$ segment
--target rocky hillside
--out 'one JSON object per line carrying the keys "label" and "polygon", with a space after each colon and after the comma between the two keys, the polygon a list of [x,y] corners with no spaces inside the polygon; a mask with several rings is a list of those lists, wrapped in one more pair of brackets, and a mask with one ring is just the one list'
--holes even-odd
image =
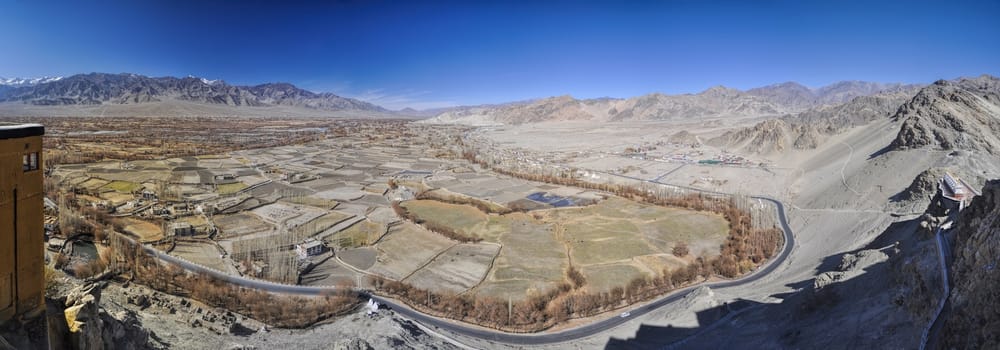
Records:
{"label": "rocky hillside", "polygon": [[700,118],[778,116],[794,113],[828,104],[842,103],[858,96],[866,96],[881,92],[903,89],[905,85],[855,82],[842,82],[815,90],[793,83],[786,83],[743,91],[721,86],[713,87],[696,94],[668,95],[657,93],[622,99],[612,98],[586,99],[576,99],[570,96],[561,96],[504,105],[457,108],[446,111],[425,122],[432,123],[488,124],[490,123],[517,124],[557,121],[574,121],[585,120],[602,122],[611,121],[647,121],[696,119]]}
{"label": "rocky hillside", "polygon": [[[830,136],[850,128],[868,124],[881,118],[889,118],[904,103],[913,97],[920,88],[913,85],[893,85],[880,92],[867,96],[857,96],[844,103],[816,106],[801,112],[766,121],[747,127],[728,132],[710,141],[714,145],[736,148],[752,153],[767,153],[789,149],[815,149]],[[805,90],[789,87],[785,87],[790,91],[798,91],[804,95]],[[851,94],[844,93],[836,96],[845,96]],[[884,85],[861,85],[871,87]]]}
{"label": "rocky hillside", "polygon": [[926,148],[944,150],[962,150],[983,152],[996,155],[1000,153],[1000,79],[986,75],[971,79],[960,79],[956,81],[938,81],[922,90],[912,99],[900,107],[892,118],[903,121],[901,129],[890,147],[894,150]]}
{"label": "rocky hillside", "polygon": [[72,76],[37,84],[6,88],[0,91],[0,102],[20,102],[25,104],[46,106],[63,105],[139,104],[175,100],[230,106],[289,106],[332,111],[354,111],[387,112],[384,108],[365,102],[328,93],[313,93],[286,83],[264,84],[250,87],[229,85],[222,81],[190,77],[183,78],[169,77],[154,78],[133,74],[116,74],[92,73]]}
{"label": "rocky hillside", "polygon": [[698,145],[702,144],[700,138],[696,135],[691,133],[686,130],[682,130],[669,135],[664,135],[667,142],[680,144],[693,145]]}
{"label": "rocky hillside", "polygon": [[944,349],[964,348],[969,349],[1000,349],[1000,305],[1000,243],[1000,180],[992,180],[983,188],[982,196],[975,198],[970,206],[961,213],[955,233],[955,241],[952,254],[954,259],[949,268],[952,274],[953,286],[949,299],[951,311],[947,316],[942,331],[941,343],[937,347]]}
{"label": "rocky hillside", "polygon": [[655,120],[712,117],[773,115],[778,114],[785,110],[783,106],[763,98],[751,95],[735,89],[717,86],[696,94],[673,95],[653,94],[617,101],[613,104],[608,112],[610,119],[615,121],[628,120]]}
{"label": "rocky hillside", "polygon": [[790,107],[807,108],[826,105],[834,105],[846,103],[858,97],[866,96],[893,91],[914,89],[918,85],[892,84],[858,81],[843,81],[816,89],[812,89],[794,82],[788,82],[747,90],[747,94],[763,97],[781,105]]}
{"label": "rocky hillside", "polygon": [[890,117],[896,112],[901,105],[911,99],[919,91],[921,87],[913,85],[907,85],[896,88],[885,90],[876,94],[855,97],[841,104],[825,105],[811,108],[801,113],[784,117],[785,121],[794,124],[802,124],[815,126],[819,130],[825,130],[833,132],[848,128],[867,124],[873,121]]}
{"label": "rocky hillside", "polygon": [[779,119],[769,119],[753,126],[733,131],[728,131],[722,135],[709,140],[707,143],[714,146],[730,149],[739,149],[742,151],[756,154],[767,153],[780,152],[789,148],[793,142],[790,135],[794,133],[800,133],[800,130]]}

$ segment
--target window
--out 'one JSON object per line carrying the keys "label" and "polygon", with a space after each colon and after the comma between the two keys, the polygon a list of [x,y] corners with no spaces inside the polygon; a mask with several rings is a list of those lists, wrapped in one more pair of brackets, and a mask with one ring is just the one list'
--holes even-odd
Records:
{"label": "window", "polygon": [[37,152],[33,152],[28,154],[23,155],[22,167],[23,171],[39,170],[38,154]]}

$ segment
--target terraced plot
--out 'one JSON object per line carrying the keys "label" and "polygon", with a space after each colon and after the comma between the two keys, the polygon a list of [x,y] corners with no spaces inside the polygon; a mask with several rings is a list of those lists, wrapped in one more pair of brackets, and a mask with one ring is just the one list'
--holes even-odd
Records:
{"label": "terraced plot", "polygon": [[124,221],[124,230],[139,237],[139,242],[150,242],[159,240],[163,238],[163,230],[159,225],[146,221],[130,218],[126,218]]}
{"label": "terraced plot", "polygon": [[391,279],[400,280],[405,278],[422,266],[428,263],[434,257],[457,243],[437,234],[429,231],[409,222],[393,227],[387,237],[374,246],[378,250],[377,263],[369,270]]}
{"label": "terraced plot", "polygon": [[455,229],[462,234],[473,236],[478,236],[481,226],[488,221],[488,215],[474,207],[466,205],[459,205],[430,200],[412,200],[400,204],[405,208],[421,219],[440,225],[447,226]]}
{"label": "terraced plot", "polygon": [[413,274],[404,281],[422,289],[439,290],[460,293],[478,285],[486,276],[492,265],[493,261],[500,249],[499,245],[487,243],[467,243],[455,245],[437,257],[430,263]]}
{"label": "terraced plot", "polygon": [[511,214],[509,231],[500,235],[500,242],[503,247],[488,278],[475,290],[477,294],[504,299],[511,298],[519,300],[531,293],[541,293],[555,286],[564,280],[564,272],[569,265],[564,244],[557,240],[553,225],[537,222],[524,213]]}
{"label": "terraced plot", "polygon": [[248,212],[242,212],[237,214],[225,215],[218,215],[212,218],[220,230],[220,238],[235,237],[269,230],[273,227],[262,220],[258,216]]}
{"label": "terraced plot", "polygon": [[349,248],[366,246],[374,243],[386,233],[386,226],[378,223],[372,222],[367,220],[363,220],[327,238],[327,242],[343,248]]}
{"label": "terraced plot", "polygon": [[114,191],[120,193],[131,193],[141,189],[142,186],[138,183],[126,181],[113,181],[101,187],[101,190],[105,190]]}

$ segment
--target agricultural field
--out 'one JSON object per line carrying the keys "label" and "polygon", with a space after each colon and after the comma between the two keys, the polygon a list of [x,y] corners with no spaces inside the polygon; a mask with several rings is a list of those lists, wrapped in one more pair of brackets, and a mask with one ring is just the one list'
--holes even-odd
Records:
{"label": "agricultural field", "polygon": [[328,238],[328,243],[344,248],[353,248],[365,246],[372,244],[381,238],[386,232],[387,226],[366,220],[362,220],[347,228],[336,233]]}
{"label": "agricultural field", "polygon": [[377,261],[370,271],[394,280],[402,280],[457,243],[438,234],[429,231],[415,224],[405,223],[391,228],[389,233],[375,247],[377,251]]}
{"label": "agricultural field", "polygon": [[256,215],[248,212],[235,214],[215,216],[213,219],[220,231],[220,237],[235,237],[269,230],[273,227],[267,223]]}
{"label": "agricultural field", "polygon": [[217,192],[222,195],[231,194],[238,192],[243,189],[248,187],[247,185],[241,182],[234,182],[236,183],[222,184],[218,185]]}
{"label": "agricultural field", "polygon": [[423,289],[444,291],[456,293],[462,293],[478,285],[486,276],[492,265],[493,259],[497,256],[500,246],[495,244],[481,243],[464,243],[453,246],[438,256],[426,266],[409,276],[403,281]]}
{"label": "agricultural field", "polygon": [[105,189],[110,191],[114,191],[120,193],[131,193],[136,191],[142,188],[142,185],[134,182],[116,180],[109,183],[101,187],[101,189]]}
{"label": "agricultural field", "polygon": [[140,242],[152,242],[163,238],[164,233],[161,226],[151,222],[139,220],[131,218],[126,218],[123,222],[123,230],[138,237]]}
{"label": "agricultural field", "polygon": [[177,241],[174,248],[170,253],[173,255],[181,257],[189,261],[223,272],[231,272],[232,266],[223,259],[219,250],[213,243],[203,242]]}
{"label": "agricultural field", "polygon": [[503,246],[486,281],[476,288],[475,293],[501,299],[522,299],[531,294],[540,294],[564,281],[569,262],[564,243],[557,238],[554,225],[538,222],[526,214],[516,213],[510,219],[509,231],[500,236],[499,242]]}
{"label": "agricultural field", "polygon": [[471,206],[446,203],[432,200],[413,200],[404,202],[401,205],[419,218],[438,225],[444,225],[455,229],[459,232],[468,236],[477,236],[484,232],[483,228],[489,221],[488,215],[476,208]]}
{"label": "agricultural field", "polygon": [[[729,234],[728,222],[719,214],[644,204],[596,190],[525,180],[496,173],[458,158],[456,150],[441,146],[455,137],[455,130],[434,128],[420,129],[423,134],[391,131],[364,132],[373,126],[347,126],[343,133],[314,135],[310,142],[249,149],[229,149],[217,154],[170,153],[170,157],[108,161],[55,166],[54,177],[64,187],[78,189],[77,201],[108,202],[130,216],[121,219],[126,230],[149,242],[167,237],[162,229],[173,224],[190,224],[204,241],[179,240],[171,253],[205,266],[233,273],[313,285],[332,285],[366,280],[370,274],[436,292],[472,295],[515,301],[543,294],[568,281],[570,266],[579,271],[587,281],[581,288],[588,292],[601,292],[626,285],[631,280],[684,266],[698,257],[714,257]],[[295,246],[313,238],[324,244],[329,252],[316,256],[298,257]],[[688,246],[688,255],[676,256],[671,252],[679,243]],[[397,139],[370,138],[358,135],[382,135],[387,132]]]}
{"label": "agricultural field", "polygon": [[[570,199],[555,194],[533,195],[524,199],[549,204],[547,208],[532,210],[527,213],[487,214],[473,206],[440,202],[435,200],[410,200],[401,205],[419,220],[448,227],[462,234],[503,246],[488,277],[474,289],[476,293],[497,298],[522,298],[531,293],[541,293],[565,280],[565,272],[571,264],[579,269],[592,284],[587,289],[600,292],[622,285],[635,278],[654,275],[666,268],[675,268],[699,256],[709,258],[718,254],[721,245],[728,236],[728,222],[718,214],[643,204],[613,196],[588,206],[573,206]],[[424,281],[434,273],[421,270],[410,278],[414,285],[434,285]],[[683,258],[673,257],[672,248],[681,243],[688,246],[691,253]],[[437,278],[443,289],[454,291],[465,285],[448,282],[443,278]],[[441,268],[432,264],[428,268]]]}

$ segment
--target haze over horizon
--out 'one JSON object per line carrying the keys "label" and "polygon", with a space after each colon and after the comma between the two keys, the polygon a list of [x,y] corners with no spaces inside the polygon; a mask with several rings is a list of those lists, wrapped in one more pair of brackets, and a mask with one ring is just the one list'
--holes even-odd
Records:
{"label": "haze over horizon", "polygon": [[1000,3],[983,1],[883,3],[847,2],[812,4],[772,1],[749,5],[738,2],[648,2],[623,4],[566,2],[489,4],[446,2],[418,4],[377,1],[314,4],[307,2],[281,3],[264,1],[235,5],[220,1],[156,3],[117,1],[92,3],[47,1],[37,2],[0,1],[0,11],[8,15],[0,24],[10,54],[0,56],[0,77],[64,76],[92,72],[124,72],[155,76],[197,76],[245,86],[268,82],[289,82],[313,91],[331,92],[396,109],[410,107],[418,109],[514,101],[568,94],[581,98],[634,96],[654,92],[673,94],[698,92],[717,84],[742,90],[791,80],[815,88],[842,80],[915,83],[1000,72],[1000,27],[994,22]]}

